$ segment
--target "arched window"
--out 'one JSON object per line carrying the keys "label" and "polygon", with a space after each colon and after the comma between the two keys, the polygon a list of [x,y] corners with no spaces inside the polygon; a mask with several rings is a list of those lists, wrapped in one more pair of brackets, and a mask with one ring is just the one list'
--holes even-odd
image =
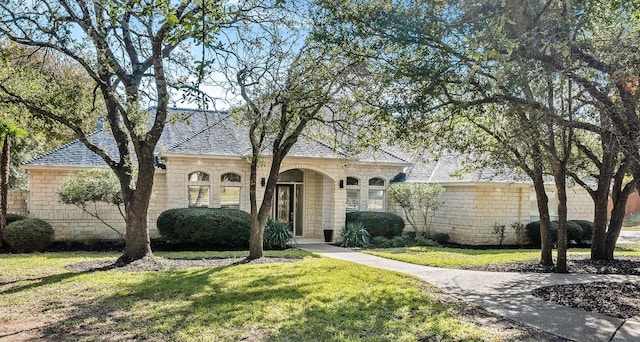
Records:
{"label": "arched window", "polygon": [[210,203],[210,179],[209,174],[199,171],[188,174],[188,207],[208,207]]}
{"label": "arched window", "polygon": [[385,201],[386,183],[384,179],[377,177],[369,179],[368,200],[368,210],[373,211],[385,211]]}
{"label": "arched window", "polygon": [[241,193],[241,176],[235,173],[226,173],[221,176],[221,187],[220,191],[221,197],[221,208],[236,209],[240,209]]}
{"label": "arched window", "polygon": [[346,212],[358,211],[360,207],[360,191],[361,191],[358,179],[353,177],[346,177],[346,192],[347,196],[346,201]]}

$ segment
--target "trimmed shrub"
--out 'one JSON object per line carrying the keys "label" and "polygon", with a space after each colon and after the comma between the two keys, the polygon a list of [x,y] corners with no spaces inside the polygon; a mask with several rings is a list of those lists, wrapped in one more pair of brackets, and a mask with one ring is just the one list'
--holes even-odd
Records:
{"label": "trimmed shrub", "polygon": [[4,233],[4,239],[10,247],[12,251],[20,253],[27,252],[32,252],[36,251],[41,252],[45,250],[51,243],[54,237],[54,230],[50,224],[43,220],[35,218],[26,218],[26,219],[15,221],[8,225]]}
{"label": "trimmed shrub", "polygon": [[343,240],[342,246],[347,247],[365,247],[369,246],[371,237],[370,233],[366,230],[361,222],[349,222],[345,227],[341,229],[340,234],[342,236]]}
{"label": "trimmed shrub", "polygon": [[286,223],[269,219],[268,218],[264,231],[263,239],[264,241],[264,247],[268,249],[286,249],[286,246],[289,241],[294,240],[294,236],[291,224]]}
{"label": "trimmed shrub", "polygon": [[170,241],[180,243],[191,243],[198,246],[205,247],[221,246],[226,247],[244,247],[248,246],[250,231],[250,215],[243,211],[235,209],[211,208],[181,208],[179,209],[170,209],[161,213],[157,220],[157,226],[160,233],[163,237]]}
{"label": "trimmed shrub", "polygon": [[386,238],[387,237],[380,236],[376,236],[371,239],[371,245],[375,246],[376,247],[387,248],[392,246],[392,242],[391,240]]}
{"label": "trimmed shrub", "polygon": [[6,221],[7,225],[13,222],[22,220],[26,219],[26,216],[25,216],[18,214],[11,213],[7,213],[6,216]]}
{"label": "trimmed shrub", "polygon": [[412,241],[405,236],[403,235],[397,235],[399,236],[395,236],[390,240],[393,247],[403,247],[409,245]]}
{"label": "trimmed shrub", "polygon": [[[583,231],[582,227],[578,223],[570,221],[567,221],[567,242],[573,241],[572,240],[579,244],[582,239],[583,235]],[[557,226],[557,221],[553,221],[556,222],[556,228]]]}
{"label": "trimmed shrub", "polygon": [[441,246],[441,244],[431,239],[427,238],[423,236],[417,236],[415,239],[415,244],[418,246],[429,246],[434,247]]}
{"label": "trimmed shrub", "polygon": [[449,242],[450,237],[448,234],[444,233],[435,233],[434,235],[433,233],[432,239],[436,242],[440,244],[444,244],[448,242]]}
{"label": "trimmed shrub", "polygon": [[356,222],[361,222],[372,237],[381,236],[391,239],[395,236],[401,235],[405,226],[404,220],[396,214],[383,212],[361,211],[347,212],[345,225]]}
{"label": "trimmed shrub", "polygon": [[[537,247],[541,246],[540,227],[540,221],[529,222],[525,227],[526,234],[529,241],[532,245]],[[575,222],[571,221],[567,221],[567,237],[568,241],[574,240],[579,243],[582,239],[584,235],[583,229],[580,225]],[[552,242],[555,243],[557,242],[557,237],[558,221],[551,221],[551,228]]]}
{"label": "trimmed shrub", "polygon": [[586,220],[570,220],[570,222],[573,222],[581,226],[582,230],[582,234],[581,241],[577,241],[579,242],[586,241],[590,241],[592,238],[594,223],[590,221]]}

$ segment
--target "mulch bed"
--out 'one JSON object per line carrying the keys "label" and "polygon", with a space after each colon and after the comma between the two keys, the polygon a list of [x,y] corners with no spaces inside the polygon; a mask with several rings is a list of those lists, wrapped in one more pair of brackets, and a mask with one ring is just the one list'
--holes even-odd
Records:
{"label": "mulch bed", "polygon": [[243,264],[261,264],[270,263],[297,262],[303,259],[288,258],[264,257],[259,259],[249,260],[242,258],[215,258],[191,259],[146,258],[134,261],[125,265],[118,265],[115,259],[109,260],[87,261],[74,263],[64,267],[71,272],[85,273],[97,271],[116,270],[122,272],[140,272],[153,271],[178,270],[190,268],[207,267],[224,267]]}
{"label": "mulch bed", "polygon": [[[640,315],[640,283],[618,282],[592,282],[579,284],[557,285],[539,288],[532,291],[533,295],[553,303],[600,313],[619,318],[628,318]],[[568,261],[568,269],[570,273],[585,274],[607,274],[640,275],[640,257],[627,257],[623,259],[607,261],[594,260],[572,257]],[[554,272],[553,267],[546,267],[541,265],[535,260],[530,261],[472,267],[466,269],[500,272],[543,273]]]}

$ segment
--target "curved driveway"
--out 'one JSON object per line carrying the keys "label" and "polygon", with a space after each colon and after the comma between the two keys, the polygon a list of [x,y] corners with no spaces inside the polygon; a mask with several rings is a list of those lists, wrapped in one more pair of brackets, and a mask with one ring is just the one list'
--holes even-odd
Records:
{"label": "curved driveway", "polygon": [[417,265],[374,256],[348,249],[320,243],[298,244],[299,248],[327,257],[344,260],[382,269],[400,272],[416,276],[424,281],[437,286],[447,293],[501,315],[527,325],[576,341],[640,341],[640,317],[626,320],[573,308],[552,304],[531,295],[531,290],[543,286],[598,281],[625,281],[640,282],[640,276],[601,275],[513,273],[490,272],[448,269]]}

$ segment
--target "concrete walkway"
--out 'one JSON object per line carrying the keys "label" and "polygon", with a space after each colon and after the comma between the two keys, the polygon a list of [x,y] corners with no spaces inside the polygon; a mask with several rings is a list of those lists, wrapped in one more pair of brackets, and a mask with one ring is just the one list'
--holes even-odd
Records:
{"label": "concrete walkway", "polygon": [[621,231],[617,243],[640,243],[640,231]]}
{"label": "concrete walkway", "polygon": [[447,293],[473,304],[513,320],[565,338],[577,341],[640,341],[640,318],[636,317],[626,320],[549,303],[530,294],[532,290],[539,287],[560,284],[600,281],[627,281],[640,282],[640,276],[598,275],[515,273],[487,272],[437,268],[396,261],[322,243],[301,243],[297,247],[326,257],[338,259],[387,270],[413,275],[440,288]]}

